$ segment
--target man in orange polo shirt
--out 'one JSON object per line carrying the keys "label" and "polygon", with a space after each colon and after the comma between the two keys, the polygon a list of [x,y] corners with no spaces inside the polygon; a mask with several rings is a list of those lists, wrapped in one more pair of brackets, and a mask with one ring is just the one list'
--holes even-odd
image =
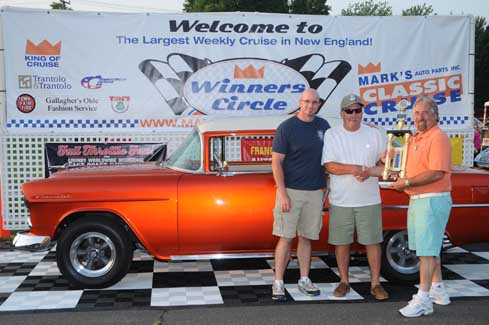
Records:
{"label": "man in orange polo shirt", "polygon": [[406,177],[398,179],[391,187],[399,191],[404,191],[411,197],[408,212],[408,230],[409,248],[415,251],[420,260],[420,283],[419,290],[407,306],[399,310],[404,317],[416,317],[433,313],[433,302],[440,305],[448,305],[450,300],[442,281],[441,266],[439,257],[445,229],[449,216],[452,204],[450,193],[451,189],[451,146],[448,136],[437,126],[439,117],[437,103],[429,96],[422,96],[415,102],[413,111],[414,117],[414,123],[418,133],[409,139],[406,172]]}

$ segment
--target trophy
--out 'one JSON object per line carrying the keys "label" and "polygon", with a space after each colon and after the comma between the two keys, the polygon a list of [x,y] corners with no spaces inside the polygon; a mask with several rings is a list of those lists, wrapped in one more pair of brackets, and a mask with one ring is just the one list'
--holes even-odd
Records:
{"label": "trophy", "polygon": [[391,174],[395,174],[402,178],[405,176],[405,169],[407,160],[408,140],[411,135],[411,131],[407,129],[403,129],[406,127],[406,109],[409,105],[409,101],[403,97],[398,105],[399,112],[397,116],[397,124],[395,129],[387,131],[388,138],[387,149],[387,154],[385,160],[385,167],[382,176],[383,182],[381,182],[381,187],[388,187],[389,182],[394,182],[395,180],[391,178]]}

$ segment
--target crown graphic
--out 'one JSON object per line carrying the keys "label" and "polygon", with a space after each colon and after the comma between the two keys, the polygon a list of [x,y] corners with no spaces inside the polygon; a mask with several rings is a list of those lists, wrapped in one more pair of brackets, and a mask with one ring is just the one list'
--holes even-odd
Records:
{"label": "crown graphic", "polygon": [[358,75],[363,74],[376,73],[381,71],[381,63],[374,64],[370,62],[365,66],[358,64]]}
{"label": "crown graphic", "polygon": [[264,67],[262,67],[258,70],[250,64],[244,70],[239,67],[240,66],[235,65],[234,72],[234,78],[237,79],[262,79],[264,76]]}
{"label": "crown graphic", "polygon": [[36,46],[31,40],[27,40],[25,54],[32,55],[60,55],[61,49],[61,41],[60,41],[54,45],[52,45],[49,41],[45,40],[44,40]]}

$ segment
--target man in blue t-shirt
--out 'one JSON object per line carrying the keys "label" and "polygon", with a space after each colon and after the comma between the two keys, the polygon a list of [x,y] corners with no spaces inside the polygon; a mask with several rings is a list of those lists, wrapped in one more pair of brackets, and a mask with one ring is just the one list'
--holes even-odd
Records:
{"label": "man in blue t-shirt", "polygon": [[286,266],[290,255],[291,245],[297,233],[299,237],[297,251],[301,277],[297,285],[303,293],[314,296],[320,294],[320,290],[309,278],[309,274],[311,255],[311,240],[317,240],[322,226],[322,212],[326,183],[324,168],[321,164],[321,158],[324,132],[329,128],[328,122],[316,115],[320,105],[319,95],[315,89],[306,89],[301,96],[299,103],[300,108],[298,114],[284,121],[277,129],[272,148],[272,170],[277,189],[274,216],[273,234],[280,237],[275,250],[275,279],[272,289],[272,299],[281,301],[286,300],[283,278]]}

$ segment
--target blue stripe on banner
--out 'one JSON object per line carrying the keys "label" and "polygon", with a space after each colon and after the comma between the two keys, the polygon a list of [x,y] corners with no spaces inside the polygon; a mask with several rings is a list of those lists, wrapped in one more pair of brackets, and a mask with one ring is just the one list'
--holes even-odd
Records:
{"label": "blue stripe on banner", "polygon": [[[129,119],[124,120],[120,119],[116,120],[64,120],[66,119],[58,120],[56,119],[52,120],[12,119],[6,123],[7,128],[85,128],[89,129],[100,128],[136,128],[139,123],[138,119],[131,120]],[[441,116],[439,123],[441,125],[463,125],[470,123],[469,116]],[[364,117],[364,122],[382,126],[394,126],[397,122],[397,117]],[[411,127],[413,124],[412,118],[408,117],[406,120],[406,126]]]}
{"label": "blue stripe on banner", "polygon": [[63,119],[59,120],[55,119],[54,120],[26,119],[12,119],[6,123],[7,128],[88,128],[86,129],[95,128],[136,128],[139,123],[138,119],[130,120],[132,119],[121,120],[123,119],[115,120],[69,120]]}
{"label": "blue stripe on banner", "polygon": [[[464,125],[470,123],[469,116],[442,116],[439,121],[439,125]],[[390,117],[364,117],[363,121],[366,123],[370,123],[381,126],[394,126],[397,122],[397,118],[393,117],[389,118]],[[406,126],[412,126],[414,121],[410,117],[406,119]]]}

